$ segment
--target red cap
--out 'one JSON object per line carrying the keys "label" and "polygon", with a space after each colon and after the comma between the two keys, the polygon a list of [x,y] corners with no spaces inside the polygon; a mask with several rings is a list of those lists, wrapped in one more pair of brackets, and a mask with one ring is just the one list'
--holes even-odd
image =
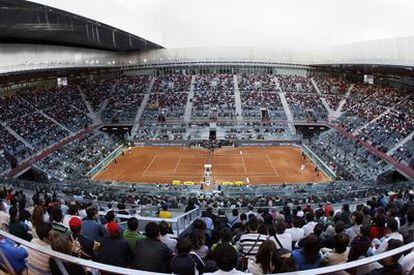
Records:
{"label": "red cap", "polygon": [[106,228],[109,234],[110,233],[118,233],[120,232],[120,228],[119,224],[113,221],[112,221],[108,223],[107,222]]}
{"label": "red cap", "polygon": [[82,223],[82,220],[78,217],[72,217],[69,222],[69,227],[73,228],[77,228],[81,227]]}

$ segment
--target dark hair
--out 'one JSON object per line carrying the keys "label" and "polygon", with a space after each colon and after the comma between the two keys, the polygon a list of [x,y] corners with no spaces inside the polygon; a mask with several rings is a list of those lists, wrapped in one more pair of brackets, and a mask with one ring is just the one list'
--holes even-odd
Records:
{"label": "dark hair", "polygon": [[289,250],[285,249],[278,249],[276,255],[276,260],[275,269],[273,273],[279,273],[292,272],[297,270],[296,265],[296,263]]}
{"label": "dark hair", "polygon": [[193,245],[193,249],[196,250],[200,249],[203,245],[204,246],[206,241],[205,238],[204,232],[198,229],[195,229],[191,232],[190,237]]}
{"label": "dark hair", "polygon": [[257,218],[250,218],[248,221],[247,225],[249,229],[249,230],[253,231],[257,231],[259,226],[259,222]]}
{"label": "dark hair", "polygon": [[61,222],[63,218],[63,216],[61,208],[57,206],[50,208],[50,214],[51,220],[57,222]]}
{"label": "dark hair", "polygon": [[275,266],[277,248],[274,242],[270,240],[266,240],[268,241],[263,242],[260,246],[256,256],[256,263],[260,264],[263,271],[263,274],[266,274],[273,273],[273,266]]}
{"label": "dark hair", "polygon": [[206,229],[206,225],[204,221],[200,219],[196,219],[193,223],[193,227],[194,229],[198,229],[204,231]]}
{"label": "dark hair", "polygon": [[10,223],[14,223],[18,222],[18,211],[17,207],[14,206],[9,209],[10,221]]}
{"label": "dark hair", "polygon": [[231,245],[226,243],[222,243],[217,245],[213,252],[213,257],[219,269],[227,272],[232,270],[237,264],[238,260],[238,256],[236,251],[234,247]]}
{"label": "dark hair", "polygon": [[232,215],[234,216],[238,216],[239,214],[238,208],[237,210],[236,208],[232,210]]}
{"label": "dark hair", "polygon": [[320,256],[319,249],[319,241],[318,237],[314,234],[313,233],[304,239],[304,244],[303,248],[302,253],[304,257],[305,263],[315,263],[319,257]]}
{"label": "dark hair", "polygon": [[324,231],[324,225],[321,223],[317,223],[315,226],[313,231],[315,235],[319,237]]}
{"label": "dark hair", "polygon": [[342,221],[337,221],[335,224],[335,233],[338,234],[344,232],[346,227],[345,223]]}
{"label": "dark hair", "polygon": [[161,221],[159,224],[159,230],[161,235],[164,236],[170,232],[171,231],[170,228],[169,224],[165,221]]}
{"label": "dark hair", "polygon": [[285,232],[286,228],[286,226],[284,222],[280,221],[276,223],[276,233],[279,234],[283,234]]}
{"label": "dark hair", "polygon": [[49,223],[43,222],[39,224],[38,224],[35,229],[37,235],[40,240],[43,240],[49,236],[49,232],[52,230],[52,226]]}
{"label": "dark hair", "polygon": [[306,222],[314,221],[314,214],[311,212],[307,212],[305,216]]}
{"label": "dark hair", "polygon": [[398,229],[398,223],[394,218],[390,218],[387,220],[386,227],[392,231],[390,232],[396,232]]}
{"label": "dark hair", "polygon": [[87,219],[94,219],[97,212],[97,210],[93,207],[87,207],[86,209]]}
{"label": "dark hair", "polygon": [[335,251],[338,253],[344,253],[346,250],[348,246],[350,239],[348,235],[343,233],[341,233],[335,236]]}
{"label": "dark hair", "polygon": [[149,222],[145,227],[145,234],[147,238],[151,239],[155,239],[159,236],[160,232],[159,231],[159,227],[157,223],[153,222]]}
{"label": "dark hair", "polygon": [[127,222],[127,226],[130,231],[137,231],[139,224],[138,219],[134,217],[130,217],[132,218],[129,218]]}
{"label": "dark hair", "polygon": [[76,215],[78,211],[78,209],[79,209],[77,204],[75,202],[71,202],[69,205],[68,212],[69,215]]}
{"label": "dark hair", "polygon": [[240,220],[241,221],[247,220],[247,215],[244,213],[240,214],[240,218],[239,216]]}
{"label": "dark hair", "polygon": [[223,227],[219,232],[219,239],[220,239],[222,243],[230,243],[232,239],[232,234],[233,236],[231,229],[227,227]]}
{"label": "dark hair", "polygon": [[184,256],[188,254],[191,251],[192,247],[192,242],[190,238],[188,237],[183,237],[179,239],[176,245],[176,248],[177,252],[180,256]]}
{"label": "dark hair", "polygon": [[115,212],[112,210],[108,212],[105,214],[105,219],[107,222],[114,221],[115,221]]}
{"label": "dark hair", "polygon": [[51,246],[51,248],[55,251],[70,255],[71,253],[70,241],[69,237],[65,234],[63,234],[56,232],[52,230],[50,233],[49,237]]}
{"label": "dark hair", "polygon": [[360,231],[362,236],[370,238],[371,236],[371,226],[369,225],[363,225],[360,227]]}
{"label": "dark hair", "polygon": [[353,213],[355,224],[360,225],[362,224],[364,216],[362,212],[358,211],[356,211]]}
{"label": "dark hair", "polygon": [[375,215],[373,219],[373,223],[374,223],[376,227],[383,228],[384,228],[386,223],[386,219],[385,215],[381,214],[377,214],[379,215]]}
{"label": "dark hair", "polygon": [[40,224],[44,222],[44,218],[45,208],[44,210],[43,206],[36,206],[33,211],[32,216],[32,223],[34,228],[35,228]]}
{"label": "dark hair", "polygon": [[302,219],[298,217],[295,216],[292,220],[292,223],[293,227],[298,228],[302,226]]}
{"label": "dark hair", "polygon": [[[387,244],[387,251],[389,251],[397,248],[403,246],[403,242],[399,240],[395,239],[389,239],[388,243]],[[398,254],[391,256],[394,262],[398,262],[399,258],[401,257],[402,253],[398,253]]]}
{"label": "dark hair", "polygon": [[163,212],[164,211],[168,210],[168,208],[167,204],[163,204],[162,207]]}

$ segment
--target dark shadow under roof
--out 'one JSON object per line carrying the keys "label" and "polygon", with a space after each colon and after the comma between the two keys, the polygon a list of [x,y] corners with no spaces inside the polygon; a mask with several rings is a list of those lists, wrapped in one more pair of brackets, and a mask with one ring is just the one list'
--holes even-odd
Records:
{"label": "dark shadow under roof", "polygon": [[21,43],[40,44],[72,46],[124,52],[127,51],[138,51],[163,48],[159,45],[151,42],[137,36],[96,21],[61,10],[43,5],[22,0],[0,0],[0,43]]}

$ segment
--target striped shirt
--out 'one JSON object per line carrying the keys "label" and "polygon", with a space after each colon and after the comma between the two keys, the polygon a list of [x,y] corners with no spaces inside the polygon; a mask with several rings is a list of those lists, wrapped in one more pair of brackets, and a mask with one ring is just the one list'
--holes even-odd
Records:
{"label": "striped shirt", "polygon": [[268,239],[266,235],[255,233],[249,233],[241,236],[239,242],[239,251],[241,251],[242,255],[250,258],[254,258],[258,252],[259,248],[263,242],[267,240]]}
{"label": "striped shirt", "polygon": [[[49,259],[49,255],[47,255],[32,249],[28,249],[29,255],[27,264],[28,268],[28,274],[31,275],[50,274]],[[45,247],[51,249],[49,245],[43,241],[38,239],[33,239],[32,242],[33,243],[39,246]]]}

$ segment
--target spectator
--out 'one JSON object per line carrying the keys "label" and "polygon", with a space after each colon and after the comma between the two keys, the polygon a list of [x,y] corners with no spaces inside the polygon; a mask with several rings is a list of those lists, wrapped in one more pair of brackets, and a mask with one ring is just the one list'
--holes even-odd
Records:
{"label": "spectator", "polygon": [[317,222],[314,221],[314,213],[312,212],[307,212],[305,215],[306,224],[301,228],[304,230],[304,236],[306,237],[310,235],[314,230],[315,225],[316,227]]}
{"label": "spectator", "polygon": [[349,236],[351,243],[353,239],[359,234],[361,225],[363,221],[364,216],[363,216],[362,212],[358,211],[355,211],[351,216],[351,222],[352,226],[350,228],[346,229],[345,233]]}
{"label": "spectator", "polygon": [[328,248],[324,249],[322,249],[323,254],[324,253],[322,261],[322,265],[327,265],[327,266],[339,264],[347,262],[349,253],[349,249],[348,247],[349,243],[349,239],[350,239],[348,235],[342,233],[335,236],[335,246],[334,250]]}
{"label": "spectator", "polygon": [[278,249],[284,248],[290,251],[292,250],[292,237],[290,234],[286,233],[286,226],[284,222],[280,221],[278,222],[277,222],[275,226],[270,226],[269,231],[270,238],[268,239],[273,241]]}
{"label": "spectator", "polygon": [[29,234],[30,229],[29,229],[28,225],[21,221],[19,221],[19,213],[17,207],[11,207],[9,211],[10,217],[9,230],[10,234],[14,235],[27,241],[31,241],[32,237],[30,233]]}
{"label": "spectator", "polygon": [[385,215],[381,214],[378,214],[374,216],[373,220],[373,224],[371,228],[371,237],[372,239],[377,238],[375,239],[380,239],[386,235],[387,233],[387,229],[385,226],[386,222],[386,218]]}
{"label": "spectator", "polygon": [[304,239],[304,247],[301,249],[292,251],[292,255],[297,265],[298,270],[305,270],[317,268],[320,266],[322,260],[322,256],[320,252],[319,244],[319,240],[317,236],[313,233]]}
{"label": "spectator", "polygon": [[69,238],[70,234],[70,230],[62,223],[63,217],[61,208],[56,206],[53,206],[50,211],[50,216],[52,223],[52,230],[59,233],[67,235]]}
{"label": "spectator", "polygon": [[73,216],[69,221],[68,225],[71,231],[71,235],[72,247],[73,253],[82,258],[87,259],[91,259],[95,258],[94,252],[96,248],[100,246],[100,244],[89,238],[85,237],[82,233],[82,221],[78,216]]}
{"label": "spectator", "polygon": [[166,219],[170,219],[172,218],[172,214],[169,210],[168,212],[168,208],[167,204],[163,204],[162,207],[162,211],[159,212],[159,218]]}
{"label": "spectator", "polygon": [[350,246],[350,249],[348,257],[348,261],[358,260],[361,256],[362,257],[366,256],[368,250],[371,244],[370,233],[370,226],[368,225],[364,225],[360,227],[360,231],[358,235],[358,236],[355,237]]}
{"label": "spectator", "polygon": [[135,250],[135,258],[134,263],[137,269],[153,272],[168,273],[170,272],[170,263],[172,254],[169,248],[159,239],[160,235],[159,228],[157,224],[153,222],[149,222],[145,227],[145,231],[146,239],[140,240],[137,244]]}
{"label": "spectator", "polygon": [[192,243],[190,238],[185,237],[178,240],[176,248],[177,254],[172,258],[171,263],[171,270],[173,274],[191,275],[196,274],[195,269],[200,274],[202,274],[204,269],[205,265],[204,261],[195,253],[191,251],[192,247]]}
{"label": "spectator", "polygon": [[97,214],[98,214],[97,210],[93,207],[90,207],[86,208],[86,217],[83,221],[82,227],[83,235],[86,237],[91,239],[95,241],[99,241],[105,234],[105,231],[103,227],[99,222]]}
{"label": "spectator", "polygon": [[45,218],[45,214],[44,207],[42,206],[36,206],[33,211],[32,218],[32,234],[33,238],[38,238],[36,228],[39,225],[44,223],[45,221],[44,216]]}
{"label": "spectator", "polygon": [[402,235],[404,239],[404,243],[406,244],[414,241],[414,207],[410,207],[407,211],[406,216],[406,222],[404,225],[400,227],[400,230],[399,230]]}
{"label": "spectator", "polygon": [[297,217],[293,217],[292,220],[292,226],[294,227],[286,229],[286,233],[291,235],[292,239],[292,243],[296,244],[299,241],[303,238],[304,238],[304,230],[300,227],[302,227],[302,221],[301,219]]}
{"label": "spectator", "polygon": [[218,275],[220,274],[224,274],[241,275],[246,273],[244,273],[235,269],[235,268],[238,262],[238,256],[236,252],[233,247],[229,244],[219,244],[216,248],[214,254],[213,252],[213,257],[219,269],[218,271],[211,273],[205,273],[205,275],[209,275],[214,274]]}
{"label": "spectator", "polygon": [[137,242],[143,239],[145,239],[145,236],[144,236],[138,232],[139,223],[137,218],[133,217],[132,217],[128,219],[127,224],[127,229],[124,231],[123,236],[124,240],[128,241],[129,244],[132,250],[135,249]]}
{"label": "spectator", "polygon": [[[27,263],[28,270],[28,274],[32,275],[37,274],[46,274],[51,272],[50,268],[49,263],[50,256],[32,249],[29,249],[29,255]],[[49,238],[49,234],[52,229],[51,224],[44,222],[37,224],[36,229],[36,234],[37,238],[32,239],[32,243],[41,247],[51,249]]]}
{"label": "spectator", "polygon": [[274,273],[275,267],[277,260],[276,261],[277,253],[277,247],[273,241],[268,240],[263,242],[260,247],[255,259],[250,258],[248,264],[248,269],[251,273],[256,274],[269,274]]}
{"label": "spectator", "polygon": [[193,248],[192,251],[196,253],[200,258],[204,259],[207,257],[209,250],[208,246],[206,245],[206,241],[204,233],[200,230],[199,229],[195,229],[191,232],[190,236],[190,240],[191,238],[193,244]]}
{"label": "spectator", "polygon": [[[50,242],[51,248],[55,251],[68,255],[72,255],[71,244],[70,240],[68,236],[57,231],[52,230],[50,233]],[[86,273],[83,267],[79,265],[69,262],[63,262],[63,266],[64,266],[69,275],[81,275]],[[49,263],[50,269],[54,275],[63,275],[60,270],[54,258],[50,258]]]}
{"label": "spectator", "polygon": [[62,222],[65,227],[69,227],[69,221],[70,221],[72,217],[79,217],[79,209],[78,205],[74,202],[72,202],[74,201],[70,202],[68,210],[66,214],[65,214]]}
{"label": "spectator", "polygon": [[167,222],[163,221],[162,220],[159,224],[160,235],[160,239],[163,243],[167,245],[167,247],[172,251],[170,252],[175,253],[177,242],[175,239],[170,238],[168,234],[172,231],[171,230],[170,226]]}
{"label": "spectator", "polygon": [[260,246],[263,242],[267,240],[267,236],[258,233],[259,222],[257,218],[251,218],[248,222],[247,226],[248,230],[248,233],[241,235],[239,242],[239,250],[242,254],[245,258],[246,257],[254,259],[258,252]]}
{"label": "spectator", "polygon": [[5,226],[8,226],[10,221],[10,217],[8,213],[7,215],[5,203],[4,204],[3,200],[0,200],[0,226],[4,231]]}
{"label": "spectator", "polygon": [[380,243],[379,248],[373,247],[373,252],[374,254],[378,254],[383,252],[387,250],[388,244],[389,241],[393,239],[403,242],[403,236],[399,233],[398,232],[398,222],[393,218],[389,218],[386,223],[387,233],[385,237]]}
{"label": "spectator", "polygon": [[[388,257],[381,261],[381,263],[383,267],[379,269],[376,269],[370,272],[369,275],[397,275],[402,274],[402,268],[398,261],[400,259],[401,255],[402,254],[398,254]],[[396,239],[391,239],[387,242],[388,244],[386,250],[387,251],[395,249],[402,246],[403,244],[404,243],[400,240]],[[397,226],[398,228],[398,224],[396,221]]]}
{"label": "spectator", "polygon": [[122,239],[120,225],[113,221],[112,221],[107,224],[106,228],[108,233],[108,236],[103,237],[100,243],[101,243],[100,250],[98,254],[97,260],[100,262],[121,267],[128,267],[133,257],[133,253],[128,242]]}
{"label": "spectator", "polygon": [[237,210],[236,208],[232,210],[232,214],[231,216],[228,220],[228,222],[231,228],[233,228],[235,224],[239,223],[240,221],[238,208]]}
{"label": "spectator", "polygon": [[293,272],[297,270],[295,261],[293,257],[291,252],[285,249],[278,249],[276,253],[276,258],[274,274],[275,273]]}

